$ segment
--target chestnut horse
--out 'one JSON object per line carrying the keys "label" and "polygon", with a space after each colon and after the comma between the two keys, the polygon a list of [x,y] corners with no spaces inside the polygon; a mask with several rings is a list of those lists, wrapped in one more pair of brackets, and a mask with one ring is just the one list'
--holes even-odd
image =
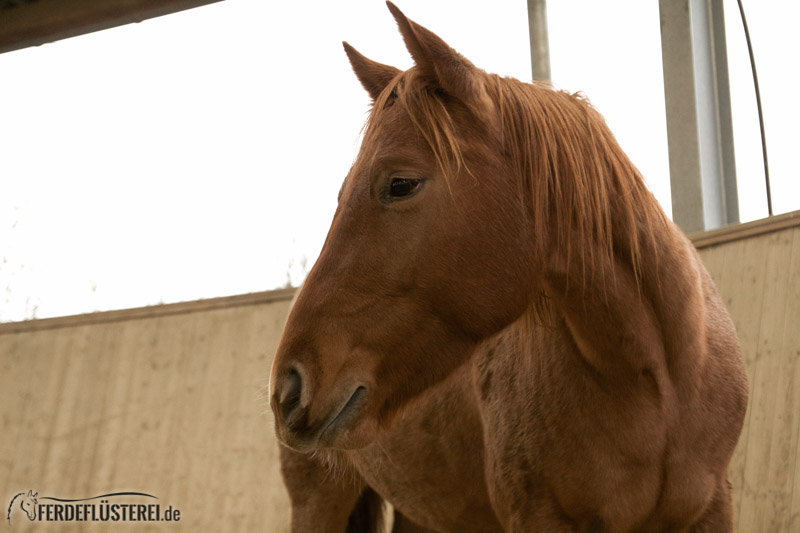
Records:
{"label": "chestnut horse", "polygon": [[270,395],[278,438],[286,445],[281,463],[293,506],[294,532],[357,530],[359,516],[375,521],[381,496],[400,512],[395,529],[461,532],[597,532],[732,531],[732,504],[727,468],[743,424],[747,401],[747,382],[732,322],[692,244],[665,215],[601,117],[582,97],[485,73],[389,3],[415,65],[406,72],[369,60],[344,43],[354,71],[374,101],[360,151],[343,184],[328,238],[291,311],[272,369]]}

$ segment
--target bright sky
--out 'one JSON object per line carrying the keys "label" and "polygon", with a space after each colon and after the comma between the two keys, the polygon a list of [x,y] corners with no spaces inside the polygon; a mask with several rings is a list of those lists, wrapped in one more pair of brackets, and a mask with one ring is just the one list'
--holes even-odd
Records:
{"label": "bright sky", "polygon": [[[0,321],[47,317],[259,291],[299,282],[318,254],[335,208],[336,194],[354,156],[369,101],[351,71],[340,44],[345,39],[374,60],[404,68],[412,64],[383,0],[280,2],[229,0],[216,4],[136,24],[0,55],[3,94],[0,110]],[[667,149],[657,0],[552,1],[548,3],[552,77],[562,89],[583,91],[601,111],[669,214],[670,208]],[[794,25],[800,18],[800,3],[745,1],[757,58],[767,130],[775,213],[800,209],[800,178],[796,162],[798,113],[794,92],[800,84],[798,69],[789,65],[800,46]],[[434,31],[483,69],[530,80],[526,1],[401,0],[397,4],[410,17]],[[766,217],[760,142],[746,47],[735,2],[725,0],[742,220]]]}

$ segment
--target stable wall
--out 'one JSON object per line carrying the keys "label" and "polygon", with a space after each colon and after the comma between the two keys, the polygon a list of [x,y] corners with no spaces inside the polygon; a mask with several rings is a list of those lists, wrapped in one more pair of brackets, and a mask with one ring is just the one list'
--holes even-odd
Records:
{"label": "stable wall", "polygon": [[[101,531],[236,532],[265,531],[278,533],[289,532],[288,498],[280,478],[277,448],[265,391],[272,357],[275,352],[293,290],[23,323],[0,325],[0,502],[4,532],[7,506],[15,494],[32,489],[41,496],[81,499],[121,490],[155,494],[161,507],[173,506],[182,512],[178,523],[75,523],[31,524],[20,510],[12,516],[13,531]],[[125,498],[124,502],[153,503],[149,499]]]}
{"label": "stable wall", "polygon": [[730,468],[730,480],[733,484],[737,531],[743,533],[794,533],[800,531],[800,458],[797,453],[800,436],[800,211],[764,220],[698,235],[693,239],[707,268],[713,277],[736,326],[749,377],[750,399],[745,426]]}
{"label": "stable wall", "polygon": [[[158,497],[160,505],[181,509],[179,523],[147,524],[146,531],[288,532],[288,500],[280,478],[276,444],[264,389],[293,291],[286,290],[154,307],[0,325],[0,503],[4,512],[14,494],[32,489],[41,496],[82,499],[113,491],[147,492]],[[751,395],[746,425],[731,466],[738,531],[750,533],[800,531],[800,285],[800,211],[763,221],[692,236],[736,323],[748,371]],[[67,531],[108,531],[126,524],[58,524],[40,529]],[[14,531],[33,531],[36,525],[15,514]],[[141,530],[144,524],[130,524],[131,530]]]}

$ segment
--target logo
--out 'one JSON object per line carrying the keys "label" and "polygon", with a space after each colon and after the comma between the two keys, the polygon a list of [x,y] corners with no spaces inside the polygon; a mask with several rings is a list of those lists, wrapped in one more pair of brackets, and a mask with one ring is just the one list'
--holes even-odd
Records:
{"label": "logo", "polygon": [[27,516],[29,520],[33,521],[36,517],[36,506],[38,503],[37,496],[38,498],[38,492],[34,494],[29,490],[27,494],[23,493],[17,493],[11,501],[8,508],[7,519],[10,525],[12,511],[14,506],[14,502],[22,496],[19,503],[19,507]]}
{"label": "logo", "polygon": [[30,521],[47,522],[176,522],[180,520],[180,510],[170,506],[166,508],[150,500],[159,500],[156,496],[138,492],[117,492],[81,499],[66,499],[47,496],[40,496],[32,491],[17,493],[10,501],[6,518],[9,524],[24,517]]}

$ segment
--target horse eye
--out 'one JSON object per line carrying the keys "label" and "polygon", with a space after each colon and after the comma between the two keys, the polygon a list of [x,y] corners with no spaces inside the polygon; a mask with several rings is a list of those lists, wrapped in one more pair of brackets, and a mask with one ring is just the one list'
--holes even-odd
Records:
{"label": "horse eye", "polygon": [[393,178],[390,184],[390,196],[393,198],[400,198],[409,196],[415,193],[420,187],[422,179],[400,178]]}

